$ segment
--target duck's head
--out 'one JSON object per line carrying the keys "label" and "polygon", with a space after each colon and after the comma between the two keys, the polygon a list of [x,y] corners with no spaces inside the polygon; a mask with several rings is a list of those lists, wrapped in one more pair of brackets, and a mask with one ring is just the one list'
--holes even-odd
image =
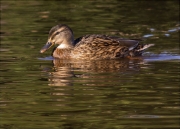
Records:
{"label": "duck's head", "polygon": [[57,25],[51,28],[51,30],[49,32],[48,40],[46,44],[42,48],[40,51],[40,53],[43,53],[44,52],[52,46],[56,44],[60,45],[57,47],[60,49],[66,48],[70,48],[74,46],[74,39],[72,30],[66,25],[60,24],[58,25]]}

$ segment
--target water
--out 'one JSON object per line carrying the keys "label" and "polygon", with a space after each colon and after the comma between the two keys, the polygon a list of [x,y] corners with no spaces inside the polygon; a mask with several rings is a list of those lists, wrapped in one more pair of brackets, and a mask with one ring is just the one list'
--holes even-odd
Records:
{"label": "water", "polygon": [[[5,129],[97,129],[101,128],[106,129],[159,129],[174,129],[180,127],[179,121],[180,117],[180,102],[179,98],[180,92],[180,67],[179,63],[180,59],[179,50],[179,22],[177,18],[179,10],[178,1],[158,1],[150,2],[142,1],[136,2],[102,1],[97,1],[18,1],[1,1],[1,36],[0,59],[0,111],[0,128]],[[142,38],[144,43],[152,43],[156,45],[146,51],[142,59],[127,60],[129,59],[116,60],[84,61],[55,60],[50,56],[52,49],[43,54],[38,53],[40,49],[46,42],[49,29],[59,23],[64,23],[70,26],[73,30],[76,38],[86,34],[103,34],[114,35],[126,38]]]}

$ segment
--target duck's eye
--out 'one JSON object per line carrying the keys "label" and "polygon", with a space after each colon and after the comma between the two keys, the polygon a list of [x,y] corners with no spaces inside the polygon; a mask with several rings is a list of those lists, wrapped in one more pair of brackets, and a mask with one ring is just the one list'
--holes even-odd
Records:
{"label": "duck's eye", "polygon": [[61,32],[56,32],[55,36],[56,35],[57,35]]}
{"label": "duck's eye", "polygon": [[53,39],[59,34],[61,33],[59,32],[57,32],[51,36],[51,39]]}

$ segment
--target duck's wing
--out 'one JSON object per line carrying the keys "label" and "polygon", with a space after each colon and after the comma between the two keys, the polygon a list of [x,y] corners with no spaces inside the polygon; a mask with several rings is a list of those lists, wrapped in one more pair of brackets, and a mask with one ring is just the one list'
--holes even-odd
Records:
{"label": "duck's wing", "polygon": [[104,35],[86,35],[75,40],[75,46],[71,54],[73,57],[74,58],[94,59],[113,59],[120,58],[128,56],[134,57],[135,56],[141,56],[144,50],[150,47],[151,46],[153,46],[153,44],[146,45],[140,44],[138,43],[142,40],[132,39],[126,39]]}
{"label": "duck's wing", "polygon": [[86,45],[85,44],[89,46],[89,45],[100,47],[114,46],[118,46],[130,48],[128,49],[131,50],[138,46],[140,40],[129,39],[125,39],[117,37],[110,36],[104,35],[85,35],[85,36],[77,38],[75,41],[75,46],[77,47],[82,45]]}

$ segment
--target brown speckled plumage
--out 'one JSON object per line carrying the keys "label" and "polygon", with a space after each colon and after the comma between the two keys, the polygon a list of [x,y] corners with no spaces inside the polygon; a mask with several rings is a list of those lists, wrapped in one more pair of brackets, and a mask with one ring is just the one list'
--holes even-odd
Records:
{"label": "brown speckled plumage", "polygon": [[47,44],[41,49],[41,53],[42,53],[48,49],[48,48],[54,44],[59,44],[59,46],[53,50],[53,57],[63,59],[84,59],[88,60],[107,59],[114,59],[128,57],[141,56],[143,51],[144,50],[149,47],[154,45],[153,44],[145,45],[143,45],[139,44],[139,40],[122,39],[122,38],[104,35],[96,35],[94,34],[90,35],[86,35],[75,40],[74,40],[72,31],[68,26],[60,24],[52,28],[49,33],[49,36]]}

